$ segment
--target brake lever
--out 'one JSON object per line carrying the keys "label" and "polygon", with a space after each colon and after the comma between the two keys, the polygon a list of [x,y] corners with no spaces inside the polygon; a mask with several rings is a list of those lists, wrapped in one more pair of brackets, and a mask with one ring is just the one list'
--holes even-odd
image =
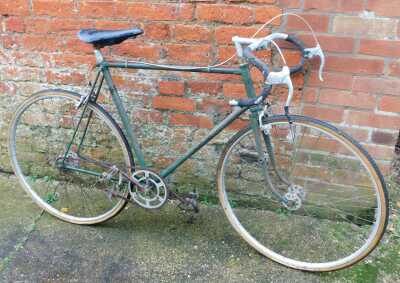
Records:
{"label": "brake lever", "polygon": [[288,97],[285,106],[289,106],[293,97],[293,90],[294,90],[292,81],[290,75],[290,69],[288,66],[284,66],[280,72],[270,72],[268,75],[266,82],[268,84],[275,85],[279,84],[283,84],[287,86],[288,88]]}
{"label": "brake lever", "polygon": [[323,81],[322,72],[323,74],[323,69],[325,65],[325,56],[320,45],[318,43],[317,46],[313,48],[305,48],[304,50],[305,54],[304,57],[308,59],[310,59],[316,56],[318,56],[320,59],[319,76],[319,80],[322,81]]}

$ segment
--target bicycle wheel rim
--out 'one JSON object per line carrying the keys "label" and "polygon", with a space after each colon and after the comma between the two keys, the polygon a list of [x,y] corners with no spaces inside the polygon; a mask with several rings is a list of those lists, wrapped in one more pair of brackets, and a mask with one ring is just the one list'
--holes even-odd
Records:
{"label": "bicycle wheel rim", "polygon": [[[293,268],[311,271],[327,271],[341,269],[357,262],[369,254],[378,243],[383,233],[387,223],[387,197],[385,188],[382,177],[374,162],[360,146],[343,133],[332,126],[317,120],[300,116],[291,116],[292,123],[303,124],[307,126],[312,126],[319,131],[323,131],[326,134],[340,138],[344,145],[352,151],[356,156],[361,156],[360,161],[367,170],[375,185],[377,207],[376,222],[370,231],[368,239],[355,251],[348,255],[336,260],[332,260],[324,262],[312,262],[294,259],[289,256],[284,256],[270,248],[267,243],[261,242],[249,232],[245,224],[242,225],[242,220],[238,218],[235,212],[235,208],[230,204],[229,195],[229,189],[227,190],[225,184],[225,176],[227,159],[231,154],[231,152],[242,136],[246,133],[253,133],[250,129],[245,130],[238,134],[226,148],[223,155],[221,157],[218,169],[218,184],[220,200],[227,216],[232,225],[239,234],[252,246],[262,254],[280,263]],[[273,117],[267,121],[271,125],[275,123],[288,123],[287,117]]]}
{"label": "bicycle wheel rim", "polygon": [[[54,203],[49,202],[48,198],[46,199],[33,188],[32,180],[25,174],[21,155],[18,151],[18,127],[24,114],[34,105],[43,101],[54,99],[64,99],[75,105],[79,100],[80,95],[66,91],[56,90],[54,91],[45,91],[37,93],[25,101],[16,111],[11,123],[9,134],[9,144],[11,163],[18,179],[25,190],[39,206],[54,216],[65,221],[76,224],[95,224],[103,222],[111,218],[119,213],[126,203],[125,199],[115,199],[108,207],[101,211],[95,211],[91,216],[73,215],[73,207],[55,207]],[[115,122],[108,117],[105,111],[95,105],[90,104],[88,108],[91,109],[110,131],[113,137],[116,142],[115,146],[120,146],[119,154],[123,157],[122,161],[128,169],[133,166],[131,157],[127,147],[124,138],[119,132]],[[127,191],[123,193],[126,197],[129,192]],[[40,182],[42,182],[44,177],[40,176]],[[50,123],[50,121],[44,121],[44,123]],[[102,199],[102,206],[105,201]],[[98,196],[99,192],[94,192]],[[75,200],[74,198],[71,202],[72,204]],[[94,201],[92,205],[97,205]],[[82,197],[82,202],[85,200]]]}

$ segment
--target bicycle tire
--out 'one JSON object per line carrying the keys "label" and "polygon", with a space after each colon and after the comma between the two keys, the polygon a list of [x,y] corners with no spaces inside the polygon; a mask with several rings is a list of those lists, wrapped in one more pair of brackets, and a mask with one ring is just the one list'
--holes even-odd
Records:
{"label": "bicycle tire", "polygon": [[[111,186],[116,189],[116,180],[98,181],[101,177],[59,168],[55,165],[65,153],[68,143],[72,138],[74,129],[84,107],[77,110],[76,106],[81,96],[71,91],[57,89],[41,91],[33,95],[23,102],[16,110],[11,122],[9,130],[9,148],[11,164],[20,183],[31,198],[43,209],[52,215],[64,221],[76,224],[90,225],[101,223],[117,215],[126,205],[126,199],[114,197],[105,191]],[[101,172],[107,171],[92,160],[107,161],[114,161],[125,170],[131,172],[134,168],[134,161],[129,144],[121,129],[111,115],[97,104],[89,102],[83,121],[90,121],[86,124],[83,122],[78,126],[77,137],[82,137],[80,146],[75,138],[66,162],[76,165],[80,168]],[[130,184],[124,184],[117,188],[124,197],[129,197]],[[78,147],[85,158],[76,157],[76,153],[72,154],[74,147]]]}
{"label": "bicycle tire", "polygon": [[[254,141],[245,143],[245,138],[255,134],[250,126],[238,132],[227,144],[221,155],[217,170],[217,182],[220,201],[229,222],[245,241],[263,255],[281,264],[295,269],[318,272],[338,270],[353,265],[367,256],[378,244],[384,233],[388,220],[388,195],[383,176],[373,159],[363,147],[346,133],[327,123],[310,117],[294,115],[289,116],[277,115],[268,118],[264,123],[269,126],[274,158],[281,160],[282,166],[274,166],[269,153],[264,157],[264,162],[268,163],[267,175],[271,182],[283,187],[287,186],[294,187],[292,183],[283,185],[285,177],[278,177],[291,170],[290,180],[302,181],[302,190],[294,196],[281,193],[285,196],[289,196],[301,203],[300,195],[304,194],[303,206],[294,211],[288,210],[281,202],[266,194],[265,188],[271,187],[261,173],[254,173],[256,169],[261,172],[260,158],[254,159],[255,148]],[[372,186],[345,183],[344,178],[354,178],[361,174],[367,173]],[[335,142],[349,151],[334,154],[328,151],[328,140],[331,147]],[[298,146],[295,157],[288,154],[291,158],[286,157],[291,143]],[[310,128],[301,135],[297,135],[298,141],[292,138],[293,134],[298,132],[298,127]],[[333,171],[329,171],[332,177],[327,177],[322,174],[328,164]],[[360,212],[369,211],[368,218],[362,218]],[[350,200],[345,197],[352,193],[356,196]],[[324,195],[318,196],[317,191],[319,187]],[[320,201],[321,207],[311,208]],[[293,168],[288,166],[287,160],[291,161]],[[350,174],[338,176],[347,170]],[[312,147],[308,140],[315,141]],[[263,152],[269,152],[266,145]],[[319,131],[321,136],[314,138]],[[307,172],[308,167],[315,169]],[[335,163],[336,155],[338,159],[339,163]],[[263,190],[257,196],[257,190]],[[344,184],[337,184],[341,179]],[[338,215],[328,214],[332,211]],[[319,242],[321,251],[317,250]],[[272,135],[276,136],[275,144]],[[330,190],[330,186],[336,190]]]}

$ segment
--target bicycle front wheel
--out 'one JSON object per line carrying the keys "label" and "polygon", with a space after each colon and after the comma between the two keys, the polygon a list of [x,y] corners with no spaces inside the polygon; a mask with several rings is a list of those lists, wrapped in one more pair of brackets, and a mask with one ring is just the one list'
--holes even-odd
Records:
{"label": "bicycle front wheel", "polygon": [[259,252],[275,261],[292,268],[310,271],[331,271],[347,267],[361,260],[373,250],[383,235],[388,219],[388,198],[383,177],[373,160],[359,144],[343,132],[324,122],[308,117],[292,115],[289,120],[287,116],[275,116],[268,118],[265,134],[260,131],[260,145],[257,151],[255,133],[251,128],[244,129],[232,138],[224,150],[219,163],[217,177],[220,201],[231,224],[242,237]]}
{"label": "bicycle front wheel", "polygon": [[51,214],[67,222],[78,224],[96,224],[107,220],[119,213],[126,203],[126,199],[115,197],[116,193],[127,198],[131,185],[127,182],[122,182],[118,175],[106,177],[113,165],[127,173],[134,167],[132,155],[127,142],[119,127],[109,114],[97,104],[89,103],[87,109],[83,112],[84,106],[77,108],[80,96],[72,92],[59,90],[49,90],[34,94],[19,106],[11,122],[9,133],[9,149],[13,168],[21,184],[26,191],[39,206]]}

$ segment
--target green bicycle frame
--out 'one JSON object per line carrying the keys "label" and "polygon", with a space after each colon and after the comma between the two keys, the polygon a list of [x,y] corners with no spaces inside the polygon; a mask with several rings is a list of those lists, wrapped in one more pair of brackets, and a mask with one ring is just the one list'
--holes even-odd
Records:
{"label": "green bicycle frame", "polygon": [[[249,98],[255,98],[256,96],[253,83],[250,77],[249,65],[247,63],[241,64],[239,68],[202,68],[190,66],[158,65],[153,65],[142,63],[132,63],[120,61],[104,61],[100,52],[96,52],[96,57],[98,62],[97,66],[99,70],[98,76],[101,72],[105,81],[110,91],[113,102],[117,109],[118,114],[121,119],[124,132],[133,151],[136,161],[140,168],[147,168],[142,150],[134,133],[132,127],[125,109],[122,100],[114,83],[110,72],[110,68],[140,69],[149,70],[165,70],[187,72],[195,72],[208,73],[227,74],[241,76],[246,89],[246,93]],[[261,154],[261,139],[258,128],[258,119],[257,112],[260,110],[256,107],[252,107],[234,107],[232,112],[226,118],[213,128],[207,136],[199,143],[191,148],[181,157],[160,172],[160,176],[164,178],[173,173],[176,169],[228,126],[236,119],[249,109],[251,110],[250,121],[251,125],[256,134],[256,144],[259,154]],[[98,94],[101,89],[97,89],[96,94],[96,100]],[[95,85],[94,84],[90,94],[94,92]],[[79,168],[70,169],[80,171]],[[94,171],[93,175],[98,175]],[[91,174],[89,171],[85,173]],[[98,87],[101,88],[102,84]]]}

